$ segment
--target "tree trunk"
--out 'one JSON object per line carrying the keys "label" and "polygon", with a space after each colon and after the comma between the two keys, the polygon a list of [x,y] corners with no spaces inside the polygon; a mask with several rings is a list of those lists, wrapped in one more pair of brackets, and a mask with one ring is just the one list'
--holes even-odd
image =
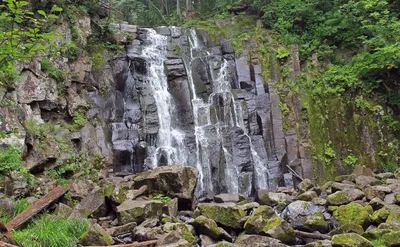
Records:
{"label": "tree trunk", "polygon": [[192,9],[192,0],[186,0],[186,11],[191,11]]}
{"label": "tree trunk", "polygon": [[181,20],[181,13],[180,4],[180,0],[177,0],[176,4],[177,8],[177,15],[179,20]]}

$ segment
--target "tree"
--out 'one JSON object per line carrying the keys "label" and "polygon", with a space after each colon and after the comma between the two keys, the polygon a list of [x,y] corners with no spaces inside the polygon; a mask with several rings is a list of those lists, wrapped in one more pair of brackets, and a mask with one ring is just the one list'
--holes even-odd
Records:
{"label": "tree", "polygon": [[49,13],[39,9],[36,13],[29,10],[28,6],[29,2],[25,1],[11,0],[3,0],[4,4],[0,5],[1,12],[0,17],[0,85],[9,84],[13,82],[17,75],[14,66],[14,61],[18,60],[23,61],[31,59],[40,51],[45,52],[49,49],[50,40],[54,39],[54,33],[43,31],[50,22],[50,21],[59,18],[56,14],[62,11],[62,9],[54,4]]}

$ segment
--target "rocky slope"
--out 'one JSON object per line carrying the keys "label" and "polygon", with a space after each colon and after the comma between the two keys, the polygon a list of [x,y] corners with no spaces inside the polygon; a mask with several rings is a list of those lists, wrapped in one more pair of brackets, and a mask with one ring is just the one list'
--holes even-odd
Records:
{"label": "rocky slope", "polygon": [[[81,238],[80,243],[85,246],[96,245],[107,246],[118,243],[128,243],[155,240],[152,244],[159,246],[304,246],[344,247],[400,246],[400,169],[394,173],[374,173],[369,169],[357,166],[353,174],[340,176],[322,186],[316,186],[308,179],[302,181],[297,187],[279,187],[276,191],[258,190],[256,198],[249,198],[236,194],[221,194],[202,202],[197,202],[194,194],[198,173],[195,168],[180,166],[166,166],[132,176],[120,177],[109,177],[102,186],[90,191],[74,209],[60,202],[57,206],[56,213],[65,217],[78,218],[94,217],[94,224]],[[3,199],[0,204],[7,205]]]}

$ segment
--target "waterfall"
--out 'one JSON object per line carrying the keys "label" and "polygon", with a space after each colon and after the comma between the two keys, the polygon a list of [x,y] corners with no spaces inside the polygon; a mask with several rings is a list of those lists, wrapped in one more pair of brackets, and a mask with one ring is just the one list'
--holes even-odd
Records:
{"label": "waterfall", "polygon": [[147,33],[147,39],[148,43],[143,48],[141,57],[147,61],[147,76],[145,80],[149,87],[156,103],[159,123],[159,128],[157,142],[155,146],[150,146],[149,151],[152,162],[151,161],[152,168],[162,165],[181,164],[186,162],[185,151],[185,146],[183,143],[183,133],[174,127],[173,121],[174,105],[171,95],[168,91],[168,84],[167,77],[165,73],[165,67],[164,63],[166,59],[167,51],[167,38],[159,34],[153,29],[146,29]]}
{"label": "waterfall", "polygon": [[[137,79],[141,89],[140,93],[148,101],[145,107],[156,108],[151,116],[146,109],[142,109],[143,120],[145,124],[151,122],[155,127],[151,131],[150,136],[157,135],[154,141],[147,141],[147,158],[145,163],[151,168],[165,165],[178,164],[195,166],[199,172],[199,178],[196,190],[197,196],[205,196],[208,192],[223,193],[242,193],[249,196],[255,189],[269,188],[269,178],[268,163],[262,134],[250,135],[248,106],[243,97],[239,99],[233,94],[233,90],[246,91],[242,89],[236,89],[236,69],[232,62],[234,58],[230,57],[226,58],[217,52],[209,51],[194,29],[188,29],[185,37],[188,42],[188,47],[182,48],[183,55],[171,56],[171,40],[182,38],[180,28],[170,28],[169,33],[165,35],[159,34],[153,29],[144,29],[146,34],[141,37],[142,42],[137,57],[145,61],[145,72],[142,78]],[[170,87],[187,87],[187,98],[183,107],[176,102],[182,102],[182,95],[173,94]],[[179,110],[189,110],[191,119],[186,126],[179,122]],[[180,62],[182,69],[177,73],[177,66]],[[177,74],[182,77],[177,81],[173,81]],[[172,82],[169,71],[173,66]],[[168,32],[164,29],[164,34]]]}

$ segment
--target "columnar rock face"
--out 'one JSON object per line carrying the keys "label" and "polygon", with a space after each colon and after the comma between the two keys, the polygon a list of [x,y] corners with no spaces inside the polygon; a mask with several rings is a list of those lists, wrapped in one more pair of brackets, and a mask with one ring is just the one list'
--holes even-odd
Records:
{"label": "columnar rock face", "polygon": [[114,162],[116,171],[141,172],[147,169],[161,166],[178,164],[196,167],[199,172],[196,195],[201,196],[211,192],[216,194],[225,193],[241,193],[248,196],[258,189],[276,187],[283,184],[283,174],[285,151],[284,143],[279,135],[282,131],[281,116],[277,115],[279,104],[271,105],[271,91],[262,79],[260,66],[249,62],[247,53],[236,54],[227,40],[216,46],[204,31],[172,27],[163,27],[155,29],[136,29],[133,42],[128,47],[126,57],[115,59],[113,68],[115,83],[119,94],[115,99],[114,104],[118,104],[120,114],[112,118],[112,143],[115,156]]}

